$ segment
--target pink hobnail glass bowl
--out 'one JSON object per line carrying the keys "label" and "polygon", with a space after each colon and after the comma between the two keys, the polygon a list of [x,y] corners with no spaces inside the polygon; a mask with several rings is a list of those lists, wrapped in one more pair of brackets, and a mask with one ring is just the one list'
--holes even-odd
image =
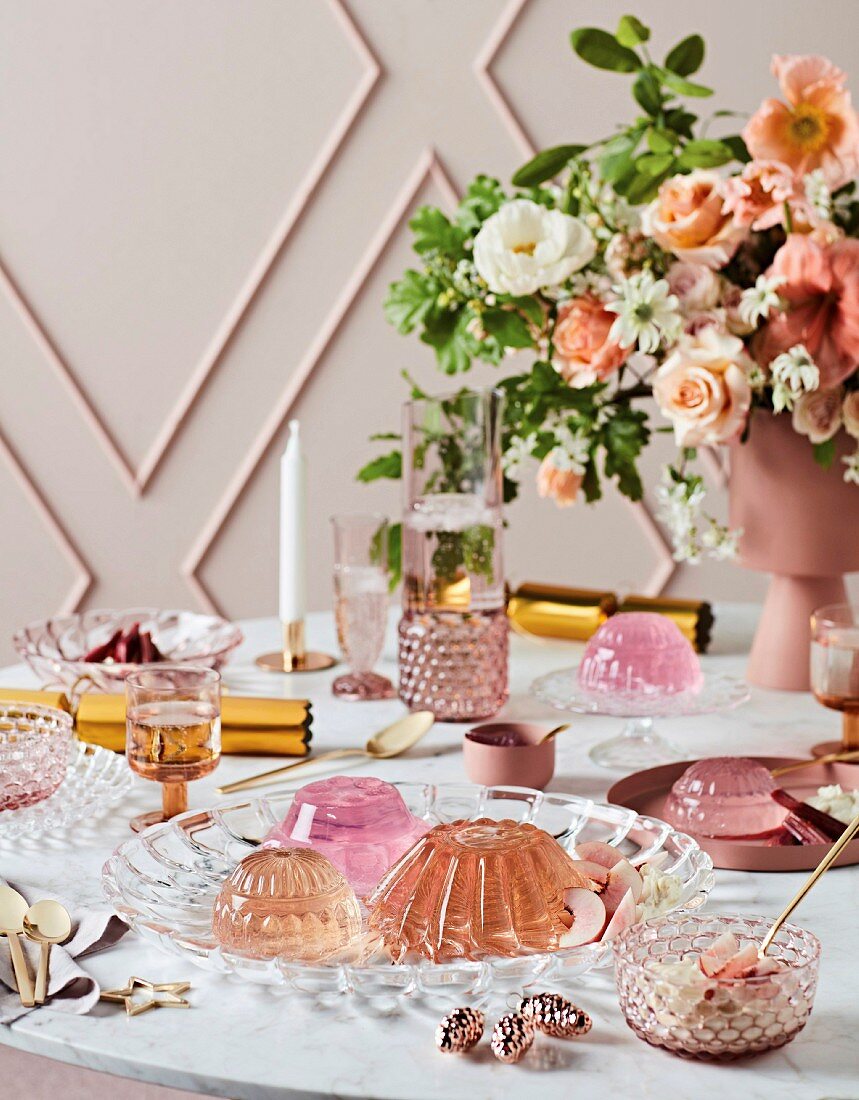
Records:
{"label": "pink hobnail glass bowl", "polygon": [[18,810],[47,799],[60,787],[66,775],[74,736],[72,716],[65,711],[29,703],[8,702],[0,705],[0,813]]}
{"label": "pink hobnail glass bowl", "polygon": [[172,664],[188,664],[219,669],[243,639],[242,631],[234,624],[218,616],[177,610],[161,610],[150,608],[132,608],[124,610],[92,610],[33,622],[15,633],[13,642],[18,654],[30,667],[44,686],[57,685],[70,689],[77,685],[108,693],[123,692],[125,678],[140,665],[129,663],[92,663],[82,659],[96,646],[104,643],[119,629],[125,630],[138,622],[149,633],[164,659]]}
{"label": "pink hobnail glass bowl", "polygon": [[761,944],[773,923],[772,918],[703,914],[677,914],[653,919],[624,931],[613,943],[616,982],[621,1007],[627,1023],[639,1038],[684,1057],[722,1061],[761,1053],[788,1044],[803,1029],[813,1006],[819,970],[820,943],[813,934],[793,924],[782,925],[766,955],[787,963],[784,970],[764,976],[728,979],[702,978],[695,986],[683,977],[666,972],[660,964],[680,963],[687,956],[701,954],[726,932],[734,933],[741,946]]}

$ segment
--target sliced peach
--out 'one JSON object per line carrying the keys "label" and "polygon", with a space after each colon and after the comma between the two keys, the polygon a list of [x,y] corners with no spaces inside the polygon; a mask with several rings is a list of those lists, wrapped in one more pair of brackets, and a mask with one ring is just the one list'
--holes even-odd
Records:
{"label": "sliced peach", "polygon": [[706,951],[702,953],[699,959],[699,967],[706,976],[711,977],[720,971],[730,959],[734,957],[739,951],[739,942],[732,933],[726,932],[716,939]]}
{"label": "sliced peach", "polygon": [[612,916],[601,938],[603,941],[612,939],[626,929],[636,923],[637,918],[636,905],[631,888],[624,894],[623,898]]}
{"label": "sliced peach", "polygon": [[564,891],[564,905],[572,915],[572,927],[560,937],[560,947],[577,946],[595,941],[599,936],[605,924],[607,915],[605,907],[599,895],[587,889],[573,888]]}
{"label": "sliced peach", "polygon": [[725,979],[749,976],[756,969],[758,962],[758,955],[757,948],[753,943],[742,949],[724,964],[722,968],[717,972],[716,977]]}
{"label": "sliced peach", "polygon": [[574,864],[577,870],[585,875],[600,887],[604,886],[608,878],[609,869],[597,863],[586,860],[573,860]]}
{"label": "sliced peach", "polygon": [[593,841],[577,844],[575,848],[576,855],[579,859],[594,862],[609,869],[625,858],[615,847],[603,842]]}
{"label": "sliced peach", "polygon": [[601,896],[610,916],[616,911],[627,891],[631,891],[633,895],[633,900],[637,902],[641,896],[643,888],[643,883],[640,875],[627,860],[623,859],[609,870],[605,887]]}

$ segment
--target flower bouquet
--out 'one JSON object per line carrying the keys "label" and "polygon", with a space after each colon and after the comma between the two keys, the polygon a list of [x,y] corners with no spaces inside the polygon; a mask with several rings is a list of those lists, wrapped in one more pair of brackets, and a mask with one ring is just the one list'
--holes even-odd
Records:
{"label": "flower bouquet", "polygon": [[[698,34],[682,39],[658,64],[649,51],[650,30],[633,16],[623,16],[614,34],[594,27],[572,31],[572,48],[583,62],[630,77],[638,115],[616,133],[589,145],[561,145],[542,151],[514,174],[512,191],[482,175],[471,183],[453,217],[426,205],[410,221],[419,264],[391,286],[385,304],[386,317],[402,334],[418,331],[447,375],[463,374],[475,360],[518,367],[497,381],[506,398],[503,431],[504,500],[515,499],[528,460],[535,459],[537,491],[560,506],[599,499],[606,478],[633,501],[643,497],[637,461],[653,430],[673,432],[679,451],[658,490],[661,518],[670,531],[677,560],[745,555],[742,529],[721,524],[705,512],[703,480],[694,468],[699,447],[753,440],[759,421],[780,420],[830,479],[859,485],[859,203],[853,194],[859,169],[859,124],[842,71],[822,56],[775,56],[771,67],[784,99],[767,99],[736,134],[704,136],[710,124],[733,116],[723,111],[702,122],[688,105],[713,93],[693,77],[704,61],[705,45]],[[358,479],[400,476],[401,454],[394,450],[366,464]],[[644,401],[652,397],[660,415],[656,426]],[[522,372],[521,353],[527,349],[535,358]]]}

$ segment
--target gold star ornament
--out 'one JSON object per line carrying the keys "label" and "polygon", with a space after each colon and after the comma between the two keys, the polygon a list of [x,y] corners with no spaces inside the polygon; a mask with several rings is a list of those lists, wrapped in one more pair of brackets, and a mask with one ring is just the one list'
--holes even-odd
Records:
{"label": "gold star ornament", "polygon": [[[181,996],[191,988],[190,982],[155,983],[136,977],[131,977],[123,988],[100,993],[100,1001],[123,1004],[129,1017],[136,1016],[155,1008],[191,1008],[190,1002]],[[135,998],[135,992],[138,988],[146,995],[141,998]]]}

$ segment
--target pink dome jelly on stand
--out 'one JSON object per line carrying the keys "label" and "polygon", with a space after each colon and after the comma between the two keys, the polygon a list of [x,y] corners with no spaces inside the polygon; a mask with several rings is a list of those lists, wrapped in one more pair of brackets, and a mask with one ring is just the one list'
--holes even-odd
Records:
{"label": "pink dome jelly on stand", "polygon": [[692,646],[672,620],[660,614],[648,612],[629,612],[614,615],[604,623],[588,642],[578,673],[579,684],[585,691],[635,696],[675,695],[679,693],[699,691],[704,682],[698,658]]}
{"label": "pink dome jelly on stand", "polygon": [[761,763],[741,757],[720,757],[698,761],[690,766],[674,784],[664,808],[665,820],[682,831],[704,836],[739,839],[761,836],[774,831],[782,825],[787,811],[772,799],[771,794],[777,786],[768,769]]}
{"label": "pink dome jelly on stand", "polygon": [[284,821],[273,828],[263,840],[263,847],[297,847],[312,848],[324,854],[345,876],[359,897],[364,897],[372,891],[382,876],[429,828],[428,824],[410,813],[398,791],[393,785],[373,777],[337,776],[306,785],[298,791]]}

